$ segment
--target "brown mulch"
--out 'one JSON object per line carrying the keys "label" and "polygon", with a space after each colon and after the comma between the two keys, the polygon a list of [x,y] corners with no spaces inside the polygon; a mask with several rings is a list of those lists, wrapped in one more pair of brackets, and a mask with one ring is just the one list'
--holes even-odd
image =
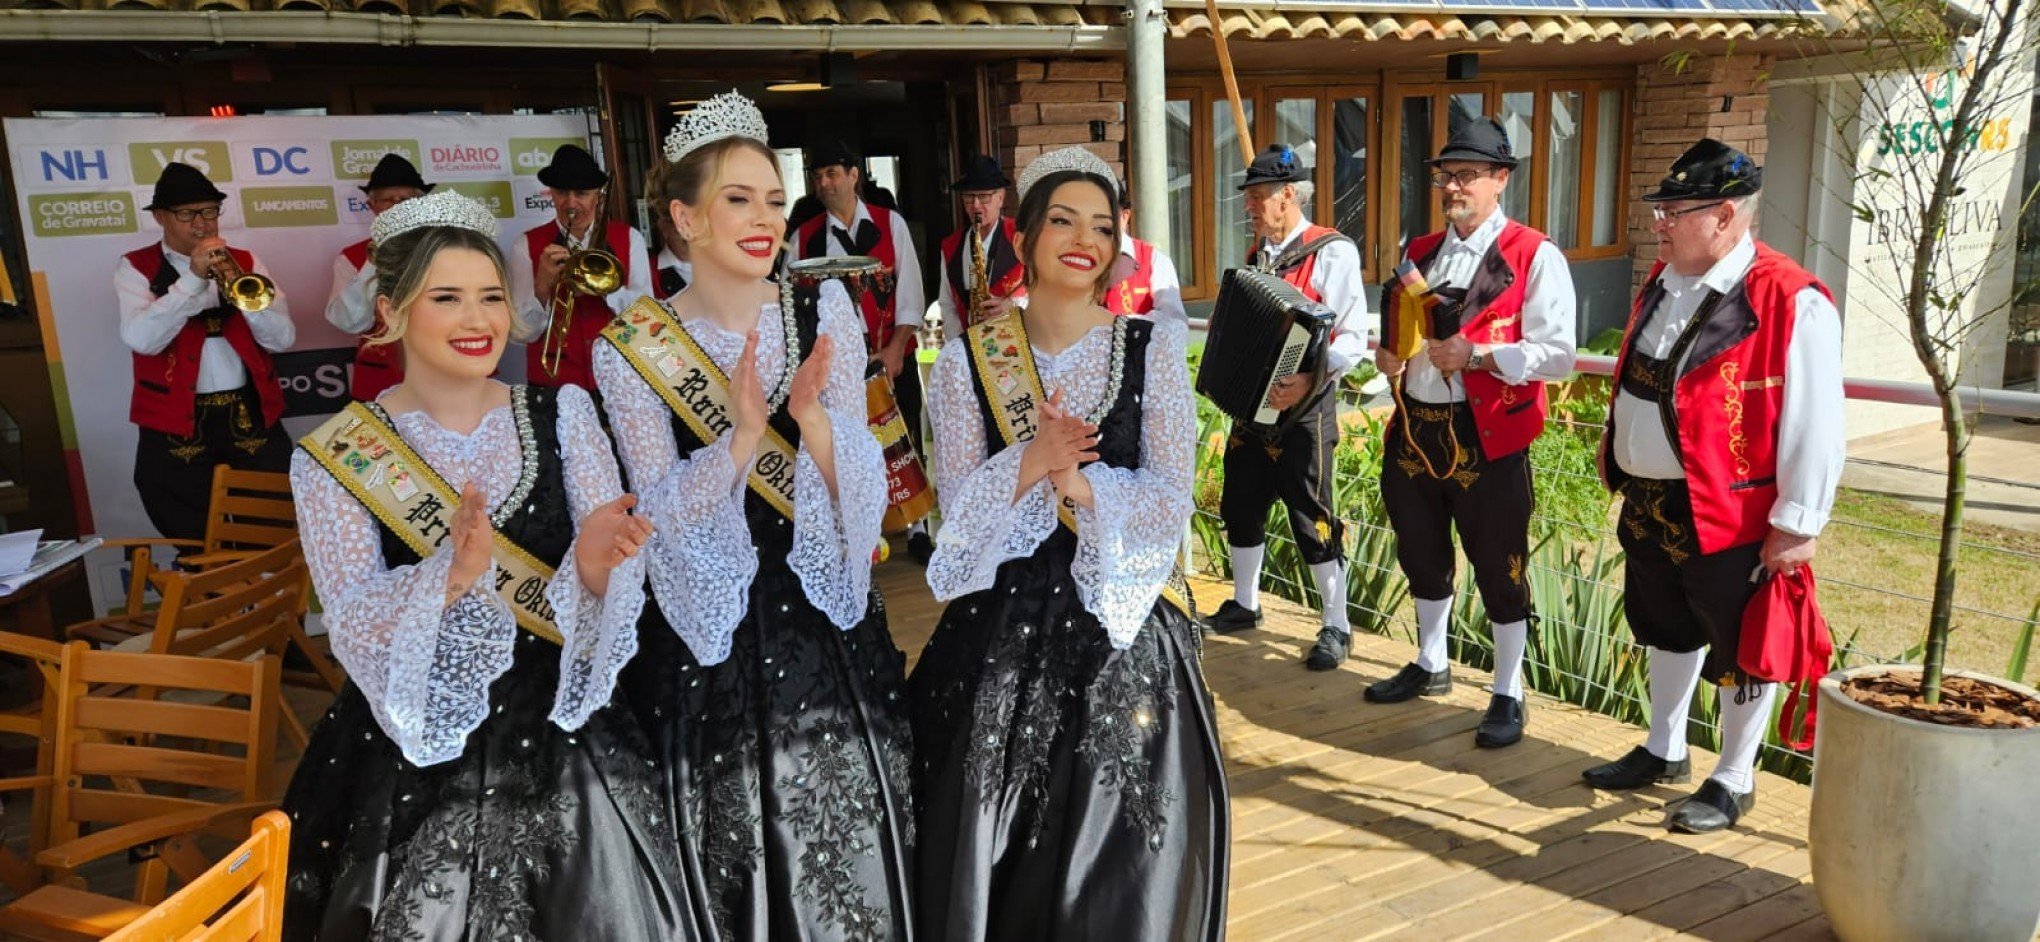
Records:
{"label": "brown mulch", "polygon": [[1944,678],[1940,703],[1930,707],[1920,699],[1921,677],[1914,673],[1884,673],[1860,678],[1843,685],[1843,692],[1856,701],[1879,711],[1931,723],[1953,726],[2020,729],[2040,726],[2040,701],[2002,686],[1968,677],[1948,676]]}

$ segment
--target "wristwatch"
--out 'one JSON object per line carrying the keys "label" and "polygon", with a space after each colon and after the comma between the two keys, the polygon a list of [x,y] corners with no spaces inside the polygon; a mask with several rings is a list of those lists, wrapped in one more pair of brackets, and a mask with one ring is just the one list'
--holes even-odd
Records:
{"label": "wristwatch", "polygon": [[1474,371],[1483,370],[1488,356],[1476,347],[1471,354],[1468,364],[1468,369]]}

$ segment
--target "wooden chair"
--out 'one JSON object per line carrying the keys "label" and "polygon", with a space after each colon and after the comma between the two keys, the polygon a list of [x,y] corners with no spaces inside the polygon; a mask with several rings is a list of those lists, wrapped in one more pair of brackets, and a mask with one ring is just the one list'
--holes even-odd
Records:
{"label": "wooden chair", "polygon": [[107,937],[107,942],[160,942],[165,939],[187,942],[275,942],[280,939],[287,874],[290,825],[287,815],[273,810],[256,819],[251,837],[199,877],[124,928]]}
{"label": "wooden chair", "polygon": [[40,868],[32,861],[48,844],[54,759],[57,745],[58,699],[61,683],[62,646],[52,640],[0,631],[0,656],[23,663],[27,669],[18,682],[40,685],[39,704],[18,712],[0,713],[0,735],[33,739],[35,759],[33,774],[0,778],[0,795],[28,792],[28,826],[25,842],[19,849],[0,844],[0,883],[18,896],[31,892],[45,882]]}
{"label": "wooden chair", "polygon": [[[93,650],[83,642],[72,642],[62,651],[49,841],[34,861],[50,875],[49,883],[0,908],[0,932],[42,941],[104,938],[163,900],[172,876],[185,883],[197,878],[211,865],[195,844],[202,834],[238,840],[255,816],[276,807],[271,797],[279,665],[273,655],[247,661]],[[79,869],[122,854],[136,863],[133,892],[123,899],[86,891]],[[199,691],[223,698],[220,704],[187,704],[103,693],[146,688]],[[218,802],[191,796],[196,790],[213,790]]]}
{"label": "wooden chair", "polygon": [[[66,629],[69,637],[111,647],[134,635],[147,634],[154,626],[154,616],[146,607],[150,588],[162,591],[165,581],[178,572],[189,573],[240,560],[297,538],[295,507],[287,473],[240,471],[222,465],[215,469],[205,537],[202,541],[166,538],[139,538],[106,541],[104,547],[125,549],[129,552],[130,571],[125,608],[120,615],[75,624]],[[167,568],[158,565],[167,555],[166,550],[176,550],[176,557]]]}

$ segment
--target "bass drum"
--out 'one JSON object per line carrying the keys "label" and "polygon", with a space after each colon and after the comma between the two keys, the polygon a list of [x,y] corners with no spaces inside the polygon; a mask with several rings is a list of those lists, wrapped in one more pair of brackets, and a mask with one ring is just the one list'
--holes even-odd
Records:
{"label": "bass drum", "polygon": [[897,403],[891,379],[880,362],[873,361],[869,367],[866,384],[868,426],[881,447],[885,458],[888,488],[888,507],[882,521],[882,531],[889,533],[898,532],[926,518],[935,507],[936,497]]}

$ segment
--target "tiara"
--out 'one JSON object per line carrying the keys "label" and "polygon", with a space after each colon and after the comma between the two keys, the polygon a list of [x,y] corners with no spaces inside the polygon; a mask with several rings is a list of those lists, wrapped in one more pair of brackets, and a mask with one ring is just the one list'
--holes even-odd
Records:
{"label": "tiara", "polygon": [[493,213],[483,204],[449,188],[402,202],[378,215],[371,226],[370,243],[378,246],[390,238],[415,229],[438,226],[463,228],[482,234],[492,239],[497,236],[497,221]]}
{"label": "tiara", "polygon": [[[1117,186],[1111,182],[1115,177],[1109,165],[1094,153],[1082,146],[1070,146],[1043,154],[1032,161],[1022,170],[1018,182],[1019,198],[1024,201],[1032,186],[1050,174],[1065,171],[1078,171],[1095,175],[1108,181],[1108,190]],[[1118,195],[1114,191],[1110,196],[1116,200]]]}
{"label": "tiara", "polygon": [[737,92],[729,91],[711,97],[682,116],[664,141],[664,152],[668,161],[676,163],[693,151],[714,141],[730,137],[744,137],[768,144],[769,133],[764,117],[754,102]]}

